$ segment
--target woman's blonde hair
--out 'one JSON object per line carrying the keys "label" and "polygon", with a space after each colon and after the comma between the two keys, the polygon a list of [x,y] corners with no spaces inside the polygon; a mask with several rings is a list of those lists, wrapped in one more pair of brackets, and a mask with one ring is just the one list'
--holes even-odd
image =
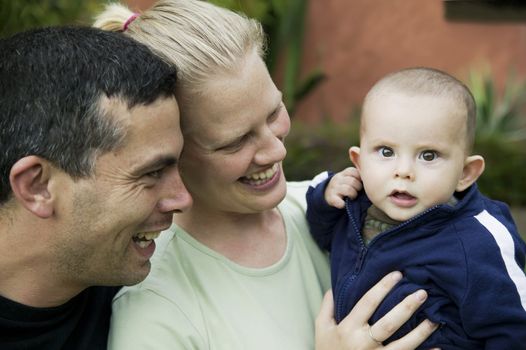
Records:
{"label": "woman's blonde hair", "polygon": [[247,55],[251,50],[256,50],[261,57],[264,55],[265,45],[264,34],[260,23],[245,16],[200,0],[160,0],[151,8],[142,13],[131,22],[127,21],[134,15],[126,6],[116,3],[107,5],[104,11],[97,17],[93,26],[110,31],[121,31],[149,47],[163,59],[177,67],[180,84],[192,92],[199,92],[203,85],[212,76],[218,73],[233,71]]}

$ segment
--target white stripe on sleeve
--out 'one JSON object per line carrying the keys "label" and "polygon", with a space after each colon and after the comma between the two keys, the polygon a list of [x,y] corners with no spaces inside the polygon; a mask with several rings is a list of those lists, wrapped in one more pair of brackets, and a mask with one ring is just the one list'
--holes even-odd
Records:
{"label": "white stripe on sleeve", "polygon": [[322,182],[326,180],[329,176],[328,170],[323,172],[315,176],[311,181],[309,185],[309,187],[315,188],[317,186]]}
{"label": "white stripe on sleeve", "polygon": [[510,233],[506,227],[494,217],[485,210],[475,216],[475,217],[493,236],[498,246],[508,274],[515,285],[518,291],[523,309],[526,311],[526,276],[514,259],[515,252],[513,240]]}

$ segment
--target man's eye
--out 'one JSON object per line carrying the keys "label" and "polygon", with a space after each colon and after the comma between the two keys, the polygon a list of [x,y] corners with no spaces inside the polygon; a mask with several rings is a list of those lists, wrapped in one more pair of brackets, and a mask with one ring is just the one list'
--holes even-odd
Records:
{"label": "man's eye", "polygon": [[152,171],[147,173],[146,176],[157,179],[161,178],[162,174],[162,169],[157,169],[159,170]]}
{"label": "man's eye", "polygon": [[381,146],[379,150],[379,154],[383,157],[387,158],[395,156],[394,155],[394,151],[390,148],[385,146]]}
{"label": "man's eye", "polygon": [[438,155],[436,151],[427,150],[425,151],[424,151],[420,154],[420,158],[425,161],[432,161],[438,158]]}

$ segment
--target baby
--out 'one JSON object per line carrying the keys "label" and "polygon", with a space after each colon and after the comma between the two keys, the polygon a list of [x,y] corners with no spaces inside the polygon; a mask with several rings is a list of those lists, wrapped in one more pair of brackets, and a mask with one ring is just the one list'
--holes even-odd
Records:
{"label": "baby", "polygon": [[474,99],[466,86],[446,73],[431,68],[411,68],[389,74],[374,85],[365,98],[361,118],[360,147],[350,147],[349,155],[356,168],[349,168],[335,175],[325,172],[314,179],[307,194],[307,215],[312,234],[322,248],[330,251],[332,284],[335,301],[335,316],[338,322],[343,319],[362,295],[383,276],[393,270],[401,270],[405,277],[386,298],[369,322],[374,323],[406,296],[419,289],[425,289],[429,296],[424,305],[407,323],[390,338],[384,339],[379,335],[369,334],[374,341],[386,344],[403,336],[426,318],[443,325],[419,349],[438,347],[444,349],[524,349],[526,345],[526,277],[524,272],[526,244],[520,239],[506,204],[486,198],[479,192],[475,183],[484,170],[484,157],[471,154],[474,141],[476,116]]}

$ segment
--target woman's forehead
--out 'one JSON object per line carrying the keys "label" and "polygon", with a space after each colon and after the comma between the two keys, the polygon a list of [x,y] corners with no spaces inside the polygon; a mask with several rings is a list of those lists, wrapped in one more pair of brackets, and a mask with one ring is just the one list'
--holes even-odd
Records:
{"label": "woman's forehead", "polygon": [[214,133],[219,127],[221,134],[230,131],[225,129],[240,130],[244,124],[249,124],[255,120],[265,119],[274,111],[281,101],[281,93],[274,84],[263,62],[259,56],[244,61],[245,66],[230,74],[222,73],[210,78],[210,82],[206,84],[200,93],[187,96],[180,102],[183,121],[183,128],[187,128],[184,133],[194,132],[199,128],[201,132]]}

